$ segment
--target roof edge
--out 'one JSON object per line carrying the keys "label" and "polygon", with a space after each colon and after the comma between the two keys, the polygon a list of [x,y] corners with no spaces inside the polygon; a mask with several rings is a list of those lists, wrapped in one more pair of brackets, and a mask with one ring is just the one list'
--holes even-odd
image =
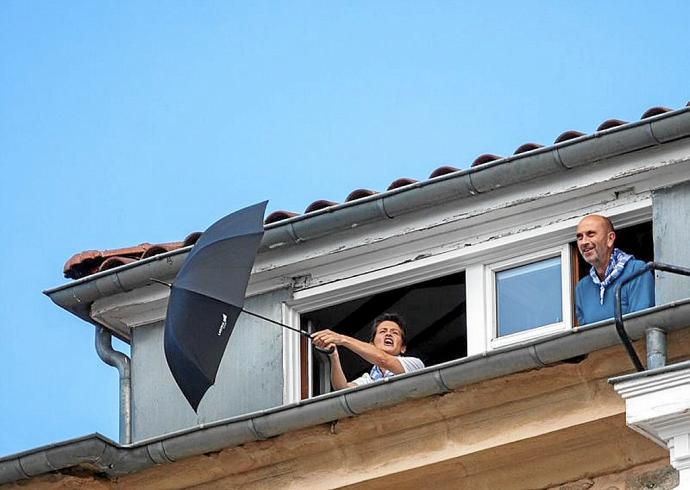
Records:
{"label": "roof edge", "polygon": [[[690,106],[681,109],[660,114],[551,145],[493,161],[474,167],[449,173],[421,182],[417,182],[373,195],[265,225],[265,232],[261,245],[262,250],[287,247],[373,222],[388,220],[426,207],[468,198],[498,189],[520,184],[558,172],[565,172],[583,165],[690,136]],[[189,246],[97,273],[44,291],[57,305],[90,323],[99,325],[90,315],[91,304],[100,297],[132,290],[151,283],[150,278],[165,279],[174,278],[191,246]],[[128,332],[113,332],[121,339],[128,340]]]}
{"label": "roof edge", "polygon": [[[548,365],[563,360],[620,344],[611,319],[505,348],[432,366],[420,371],[390,378],[382,382],[335,392],[299,402],[239,416],[179,431],[126,446],[122,446],[98,434],[46,446],[0,458],[0,484],[22,480],[86,463],[94,465],[104,474],[115,477],[142,470],[157,464],[162,464],[267,438],[410,400],[443,393],[466,385]],[[690,297],[624,316],[628,333],[632,339],[642,338],[649,324],[671,331],[687,328],[690,315]]]}

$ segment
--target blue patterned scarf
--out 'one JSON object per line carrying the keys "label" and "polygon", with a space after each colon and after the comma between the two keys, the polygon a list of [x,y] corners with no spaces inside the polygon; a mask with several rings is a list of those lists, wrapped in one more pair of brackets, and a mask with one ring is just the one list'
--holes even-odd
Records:
{"label": "blue patterned scarf", "polygon": [[386,370],[385,375],[377,365],[374,365],[371,370],[370,373],[370,378],[375,381],[381,379],[392,376],[393,372],[387,371]]}
{"label": "blue patterned scarf", "polygon": [[612,252],[609,263],[605,272],[604,279],[603,281],[600,280],[594,266],[590,270],[590,275],[594,283],[600,287],[600,304],[603,305],[605,289],[621,275],[626,264],[629,260],[635,258],[631,255],[627,254],[616,248]]}

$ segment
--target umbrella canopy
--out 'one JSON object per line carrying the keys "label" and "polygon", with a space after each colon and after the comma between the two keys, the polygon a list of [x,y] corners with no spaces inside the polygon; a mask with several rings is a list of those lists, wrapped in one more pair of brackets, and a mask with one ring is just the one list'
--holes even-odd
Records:
{"label": "umbrella canopy", "polygon": [[164,329],[164,350],[168,365],[175,380],[191,406],[196,411],[203,396],[214,383],[220,362],[237,319],[243,308],[247,285],[256,254],[263,235],[263,218],[267,202],[262,202],[235,212],[219,220],[207,229],[193,247],[179,271],[171,288]]}

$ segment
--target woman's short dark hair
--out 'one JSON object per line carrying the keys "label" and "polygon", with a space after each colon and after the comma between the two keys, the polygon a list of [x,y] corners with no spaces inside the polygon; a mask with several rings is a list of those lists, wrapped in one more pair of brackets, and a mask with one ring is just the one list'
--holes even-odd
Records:
{"label": "woman's short dark hair", "polygon": [[405,346],[406,344],[406,333],[407,327],[406,322],[402,316],[396,313],[384,313],[375,319],[372,325],[370,333],[370,338],[369,342],[373,342],[376,335],[377,328],[379,324],[385,321],[390,321],[396,323],[400,327],[401,331],[402,345]]}

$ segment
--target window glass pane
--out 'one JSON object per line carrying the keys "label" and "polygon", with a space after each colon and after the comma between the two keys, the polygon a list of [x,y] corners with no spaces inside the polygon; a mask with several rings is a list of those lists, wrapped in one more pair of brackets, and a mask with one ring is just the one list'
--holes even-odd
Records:
{"label": "window glass pane", "polygon": [[562,306],[561,256],[525,265],[496,273],[497,311],[498,335],[503,336],[530,329],[563,321]]}

